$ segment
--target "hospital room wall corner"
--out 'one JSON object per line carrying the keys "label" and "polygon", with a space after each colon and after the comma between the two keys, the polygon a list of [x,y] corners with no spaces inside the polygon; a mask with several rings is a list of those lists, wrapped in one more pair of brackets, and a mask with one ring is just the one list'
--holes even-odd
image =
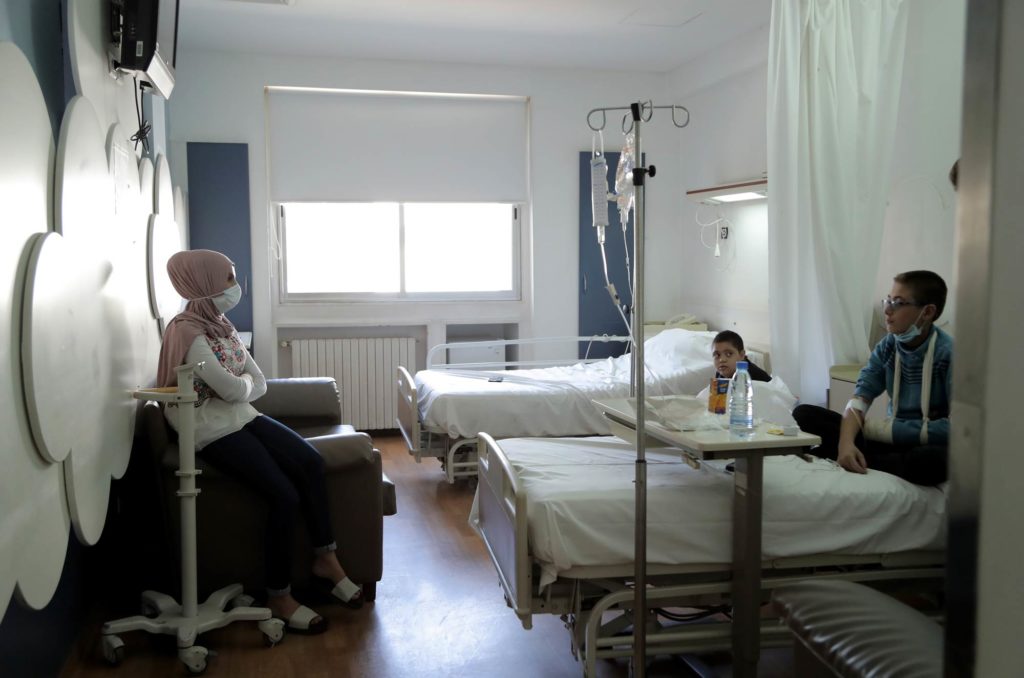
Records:
{"label": "hospital room wall corner", "polygon": [[[98,545],[86,549],[71,532],[65,552],[61,580],[53,597],[44,609],[37,611],[23,606],[13,596],[0,620],[0,676],[57,676],[88,624],[96,621],[96,603],[102,597],[105,601],[113,591],[109,585],[116,573],[123,574],[123,567],[114,568],[114,552],[120,548],[118,519],[108,515],[107,528]],[[29,60],[39,83],[56,143],[67,103],[76,92],[67,60],[68,46],[64,28],[68,0],[56,2],[26,2],[22,0],[0,0],[0,42],[13,42]],[[118,486],[128,480],[127,473],[125,479],[115,484],[111,497],[117,497]],[[0,445],[0,463],[6,449]],[[118,594],[127,597],[128,592],[118,590]],[[0,340],[14,342],[9,336]]]}

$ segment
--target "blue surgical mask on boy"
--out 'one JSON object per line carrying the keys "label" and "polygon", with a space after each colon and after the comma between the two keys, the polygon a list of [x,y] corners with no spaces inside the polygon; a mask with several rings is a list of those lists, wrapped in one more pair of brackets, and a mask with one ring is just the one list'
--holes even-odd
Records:
{"label": "blue surgical mask on boy", "polygon": [[907,330],[902,333],[895,335],[896,340],[900,343],[903,344],[911,343],[921,335],[921,329],[917,323],[923,314],[924,310],[923,308],[914,323]]}
{"label": "blue surgical mask on boy", "polygon": [[240,286],[236,283],[231,287],[227,289],[221,294],[211,299],[219,312],[225,313],[235,307],[240,301],[242,294]]}

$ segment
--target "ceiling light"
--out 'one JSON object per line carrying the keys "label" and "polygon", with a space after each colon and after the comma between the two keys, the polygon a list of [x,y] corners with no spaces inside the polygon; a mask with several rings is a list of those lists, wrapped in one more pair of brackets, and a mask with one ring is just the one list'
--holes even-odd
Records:
{"label": "ceiling light", "polygon": [[725,203],[737,202],[764,198],[767,196],[763,193],[743,192],[744,193],[739,193],[717,196],[714,200]]}
{"label": "ceiling light", "polygon": [[235,2],[242,2],[256,4],[287,5],[290,6],[295,4],[296,0],[229,0]]}

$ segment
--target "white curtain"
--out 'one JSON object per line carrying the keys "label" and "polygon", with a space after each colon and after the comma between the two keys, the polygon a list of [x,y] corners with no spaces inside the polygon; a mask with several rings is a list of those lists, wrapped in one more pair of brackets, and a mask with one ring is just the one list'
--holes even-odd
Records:
{"label": "white curtain", "polygon": [[773,366],[804,402],[823,403],[828,383],[830,365],[867,361],[876,283],[899,100],[907,26],[907,3],[902,0],[774,0],[770,28],[767,117],[769,195],[770,299]]}

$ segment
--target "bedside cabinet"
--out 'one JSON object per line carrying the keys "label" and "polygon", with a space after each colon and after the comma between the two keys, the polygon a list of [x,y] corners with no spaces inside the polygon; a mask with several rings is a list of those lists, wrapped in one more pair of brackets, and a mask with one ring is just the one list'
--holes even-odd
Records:
{"label": "bedside cabinet", "polygon": [[[852,398],[859,373],[863,366],[856,364],[848,365],[835,365],[830,368],[830,383],[827,400],[828,409],[842,414],[848,401]],[[886,416],[889,400],[888,395],[884,393],[875,399],[866,415],[871,418],[880,418]]]}

